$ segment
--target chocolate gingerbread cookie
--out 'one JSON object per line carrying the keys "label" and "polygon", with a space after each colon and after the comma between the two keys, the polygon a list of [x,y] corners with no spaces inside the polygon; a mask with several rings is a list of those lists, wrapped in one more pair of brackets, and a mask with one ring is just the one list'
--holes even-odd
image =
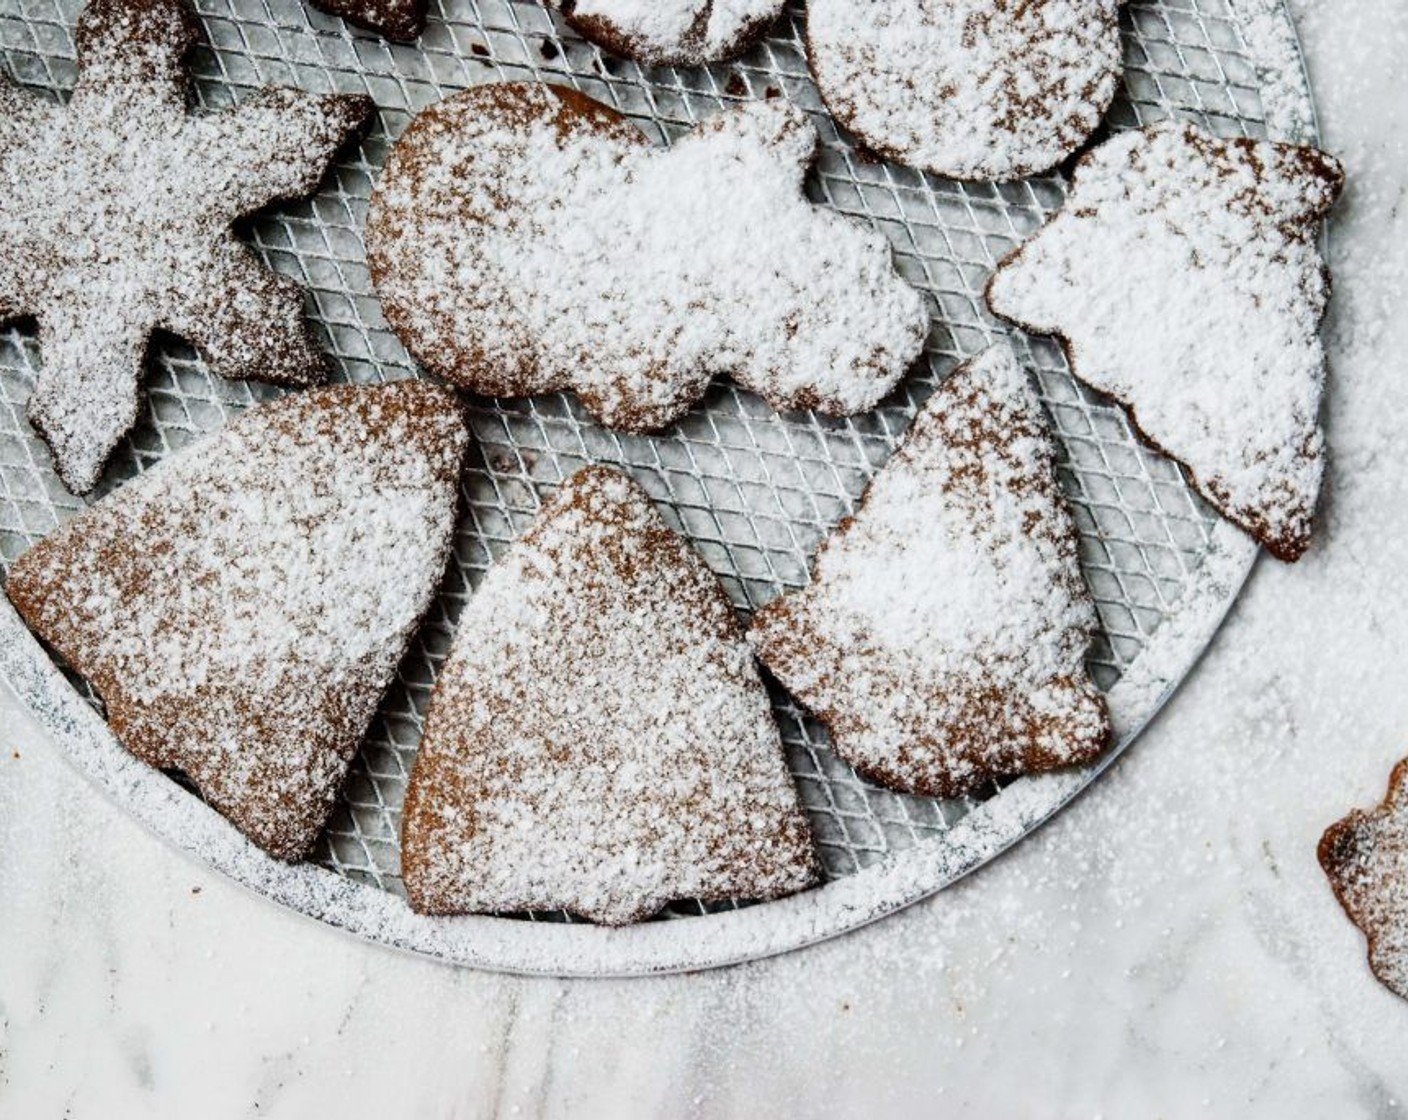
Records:
{"label": "chocolate gingerbread cookie", "polygon": [[1342,188],[1343,172],[1335,159],[1311,148],[1255,140],[1215,138],[1187,122],[1166,122],[1111,139],[1080,159],[1065,207],[1050,223],[1002,262],[987,286],[987,302],[995,313],[1031,332],[1060,336],[1076,377],[1123,404],[1148,442],[1183,465],[1193,486],[1222,514],[1284,560],[1296,560],[1308,547],[1323,468],[1324,442],[1318,418],[1325,377],[1325,355],[1318,329],[1329,297],[1329,276],[1317,245],[1318,226]]}
{"label": "chocolate gingerbread cookie", "polygon": [[869,149],[896,162],[957,179],[1006,181],[1050,170],[1078,148],[1095,130],[1113,98],[1123,68],[1118,19],[1120,0],[809,0],[806,32],[810,64],[820,92],[835,118]]}
{"label": "chocolate gingerbread cookie", "polygon": [[426,0],[309,0],[315,7],[363,28],[377,33],[390,40],[407,43],[417,38],[424,29],[426,18]]}
{"label": "chocolate gingerbread cookie", "polygon": [[402,875],[413,907],[428,914],[565,909],[603,924],[642,920],[673,899],[769,899],[812,884],[817,870],[808,827],[785,763],[770,704],[730,602],[700,557],[662,522],[644,491],[615,469],[581,470],[546,504],[531,528],[493,567],[465,610],[449,657],[437,680],[405,804]]}
{"label": "chocolate gingerbread cookie", "polygon": [[78,21],[79,77],[69,103],[62,107],[0,80],[0,318],[37,317],[43,366],[29,404],[29,420],[49,444],[57,471],[71,491],[91,490],[111,450],[137,418],[140,384],[149,337],[159,327],[194,343],[212,368],[222,375],[304,387],[325,379],[325,363],[303,319],[301,288],[267,269],[230,232],[231,223],[273,201],[301,197],[315,189],[337,149],[359,132],[373,109],[367,97],[312,95],[276,86],[259,90],[228,111],[210,116],[188,115],[184,56],[197,40],[197,23],[181,0],[93,0]]}
{"label": "chocolate gingerbread cookie", "polygon": [[1318,846],[1318,857],[1336,895],[1348,916],[1367,936],[1370,967],[1386,987],[1408,1000],[1408,758],[1395,766],[1384,803],[1369,812],[1356,810],[1326,830]]}
{"label": "chocolate gingerbread cookie", "polygon": [[734,59],[754,45],[783,11],[784,0],[542,0],[559,13],[580,34],[610,52],[649,65],[695,66]]}
{"label": "chocolate gingerbread cookie", "polygon": [[5,591],[27,623],[94,686],[117,738],[151,766],[184,771],[208,801],[259,846],[283,860],[303,858],[326,821],[347,768],[421,616],[428,606],[448,558],[456,512],[459,470],[469,435],[452,394],[416,381],[376,387],[335,387],[289,396],[245,414],[224,430],[162,461],[25,553],[10,571]]}
{"label": "chocolate gingerbread cookie", "polygon": [[978,793],[994,779],[1089,762],[1105,748],[1110,732],[1105,703],[1083,667],[1097,619],[1078,564],[1074,523],[1054,476],[1055,447],[1040,406],[1010,348],[1001,343],[951,374],[921,410],[900,449],[871,482],[855,515],[843,522],[817,553],[810,585],[771,603],[755,616],[749,636],[763,663],[829,730],[835,750],[863,776],[896,790],[940,798]]}
{"label": "chocolate gingerbread cookie", "polygon": [[801,187],[818,139],[803,113],[781,102],[754,102],[723,111],[665,150],[656,149],[622,116],[577,92],[548,85],[505,84],[475,87],[431,107],[415,118],[392,152],[374,192],[366,229],[369,266],[388,320],[416,358],[437,374],[482,394],[513,397],[571,388],[603,423],[625,431],[654,431],[671,423],[703,395],[712,376],[726,372],[779,408],[815,408],[835,415],[866,411],[892,389],[922,349],[929,322],[923,299],[893,271],[890,246],[881,234],[809,203]]}

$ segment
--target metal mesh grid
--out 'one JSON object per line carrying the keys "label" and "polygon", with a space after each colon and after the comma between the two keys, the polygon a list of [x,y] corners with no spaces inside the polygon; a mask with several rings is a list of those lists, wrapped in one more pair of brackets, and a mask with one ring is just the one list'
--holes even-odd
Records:
{"label": "metal mesh grid", "polygon": [[[815,199],[879,227],[892,239],[900,272],[930,296],[937,314],[924,368],[874,412],[845,421],[778,412],[725,382],[667,435],[651,439],[617,435],[596,426],[569,396],[469,403],[476,442],[463,481],[466,513],[447,580],[364,745],[315,858],[341,873],[398,892],[400,803],[435,673],[448,649],[457,614],[493,557],[528,524],[543,494],[586,462],[607,461],[628,468],[696,545],[745,613],[806,580],[809,557],[895,447],[923,400],[950,368],[1006,332],[984,311],[980,292],[995,263],[1061,204],[1064,186],[1059,174],[1001,186],[950,183],[872,159],[837,133],[808,75],[801,37],[803,9],[795,4],[773,36],[737,64],[706,69],[646,69],[606,56],[563,29],[535,2],[440,0],[420,42],[391,45],[291,0],[197,0],[208,39],[193,61],[198,103],[213,110],[261,84],[291,83],[313,91],[368,92],[381,108],[378,123],[360,151],[340,164],[315,200],[260,217],[245,233],[270,264],[302,281],[341,380],[365,381],[413,375],[415,368],[382,319],[364,266],[360,231],[373,178],[394,139],[417,110],[466,85],[497,79],[542,79],[572,85],[633,117],[652,137],[665,143],[732,99],[783,95],[813,113],[824,147],[808,188]],[[1014,337],[1036,376],[1064,448],[1061,480],[1076,509],[1084,568],[1104,626],[1090,663],[1101,686],[1111,687],[1178,606],[1210,546],[1213,519],[1174,466],[1140,447],[1122,413],[1075,384],[1056,345]],[[1122,16],[1128,74],[1107,126],[1118,130],[1176,113],[1223,134],[1264,134],[1258,78],[1226,0],[1132,0]],[[845,876],[947,829],[972,806],[889,794],[863,782],[827,748],[824,733],[777,692],[776,707],[790,761],[830,876]],[[30,333],[0,332],[0,568],[83,506],[60,485],[23,413],[40,358]],[[275,390],[211,378],[195,353],[174,339],[155,344],[144,419],[113,458],[99,495]],[[81,0],[0,0],[0,48],[15,79],[63,97],[74,79],[72,30]]]}

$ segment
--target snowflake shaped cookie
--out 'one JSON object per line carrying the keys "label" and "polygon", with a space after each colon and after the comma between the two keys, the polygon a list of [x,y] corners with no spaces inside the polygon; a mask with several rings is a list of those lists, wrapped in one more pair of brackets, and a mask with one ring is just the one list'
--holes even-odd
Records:
{"label": "snowflake shaped cookie", "polygon": [[274,201],[308,195],[323,176],[335,151],[358,132],[373,110],[369,99],[352,96],[316,96],[285,88],[263,88],[229,111],[207,116],[189,115],[183,57],[198,38],[195,19],[180,0],[94,0],[77,23],[79,77],[67,107],[58,105],[0,81],[0,317],[37,317],[43,366],[29,403],[29,419],[49,445],[57,471],[69,489],[83,494],[94,486],[109,453],[137,418],[141,377],[150,335],[159,328],[189,340],[220,375],[302,387],[324,380],[324,361],[303,320],[301,289],[292,281],[269,271],[230,232],[231,223]]}

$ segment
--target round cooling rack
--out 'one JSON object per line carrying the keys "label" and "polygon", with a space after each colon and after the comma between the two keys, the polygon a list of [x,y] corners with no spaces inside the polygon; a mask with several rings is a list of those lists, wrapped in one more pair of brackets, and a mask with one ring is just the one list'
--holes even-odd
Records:
{"label": "round cooling rack", "polygon": [[[1065,183],[1058,174],[997,186],[952,183],[872,160],[836,132],[809,77],[802,45],[805,10],[795,4],[772,36],[738,63],[704,69],[647,69],[605,56],[558,25],[539,2],[433,0],[429,27],[417,43],[394,46],[290,0],[196,0],[207,41],[193,59],[197,100],[213,110],[266,83],[372,95],[381,113],[370,137],[310,201],[254,220],[246,234],[267,262],[305,284],[340,379],[362,382],[418,375],[382,318],[364,267],[361,229],[370,188],[389,147],[416,111],[465,86],[496,80],[545,80],[574,86],[622,111],[663,144],[732,100],[783,96],[811,112],[824,146],[807,188],[815,200],[884,230],[904,276],[928,294],[935,320],[924,367],[876,411],[845,421],[776,411],[726,382],[661,438],[626,437],[599,428],[569,396],[468,403],[476,441],[462,482],[465,509],[448,578],[365,742],[312,863],[291,867],[263,856],[184,786],[128,756],[105,726],[93,694],[49,658],[5,602],[0,607],[0,674],[79,766],[125,808],[167,839],[259,893],[310,916],[382,943],[484,968],[565,975],[621,975],[704,968],[793,949],[850,930],[941,889],[1024,836],[1086,786],[1132,741],[1194,663],[1236,596],[1256,554],[1252,542],[1211,514],[1172,464],[1140,446],[1121,411],[1073,382],[1057,345],[1008,332],[985,313],[980,293],[996,262],[1061,205]],[[776,714],[826,872],[825,884],[794,898],[749,906],[676,904],[654,921],[611,931],[554,914],[428,919],[408,910],[399,875],[400,808],[427,701],[461,607],[497,553],[529,523],[543,495],[587,462],[617,463],[644,485],[720,576],[743,613],[806,581],[811,554],[894,450],[923,400],[954,365],[1008,334],[1034,374],[1064,449],[1061,476],[1081,530],[1081,559],[1103,626],[1089,664],[1109,700],[1118,744],[1092,768],[1017,780],[976,799],[940,801],[895,795],[863,782],[829,750],[823,731],[775,691]],[[1175,114],[1217,132],[1316,142],[1314,112],[1293,28],[1279,0],[1131,0],[1121,14],[1127,74],[1107,126],[1118,131]],[[30,333],[0,332],[0,568],[82,508],[52,473],[47,452],[23,417],[41,357]],[[99,495],[275,391],[212,378],[193,351],[166,339],[154,351],[144,419],[111,462]],[[11,77],[62,99],[75,79],[73,28],[82,0],[0,0],[0,49]]]}

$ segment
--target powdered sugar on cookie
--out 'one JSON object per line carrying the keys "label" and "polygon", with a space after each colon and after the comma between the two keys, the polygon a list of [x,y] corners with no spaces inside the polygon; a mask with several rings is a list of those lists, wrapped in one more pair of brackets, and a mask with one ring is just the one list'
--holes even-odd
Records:
{"label": "powdered sugar on cookie", "polygon": [[1010,180],[1050,169],[1076,150],[1096,128],[1112,100],[1123,67],[1116,0],[809,0],[807,34],[810,63],[820,92],[837,120],[875,152],[901,163],[959,179]]}
{"label": "powdered sugar on cookie", "polygon": [[1075,526],[1054,479],[1054,445],[1038,402],[1009,347],[999,344],[951,375],[919,414],[900,449],[872,482],[855,517],[844,522],[818,553],[810,586],[774,602],[756,616],[749,636],[765,666],[829,728],[836,751],[863,774],[900,791],[947,797],[973,792],[994,778],[1088,761],[1103,749],[1110,734],[1104,704],[1082,665],[1097,619],[1077,563]]}
{"label": "powdered sugar on cookie", "polygon": [[727,597],[701,559],[661,521],[645,493],[618,471],[593,467],[579,473],[546,505],[531,529],[492,569],[464,612],[450,657],[438,680],[406,802],[402,872],[413,906],[432,913],[566,909],[610,925],[642,919],[674,899],[771,899],[814,882],[815,859],[766,694]]}
{"label": "powdered sugar on cookie", "polygon": [[1187,468],[1194,486],[1223,514],[1284,559],[1296,560],[1308,546],[1323,466],[1323,437],[1317,421],[1326,367],[1319,328],[1329,294],[1328,276],[1315,240],[1318,223],[1335,200],[1344,179],[1338,162],[1316,150],[1266,142],[1217,139],[1186,123],[1168,122],[1112,139],[1079,163],[1070,195],[1060,215],[1001,265],[988,286],[988,301],[994,312],[1032,331],[1062,336],[1077,377],[1126,405],[1144,436]]}
{"label": "powdered sugar on cookie", "polygon": [[885,237],[807,202],[801,186],[818,138],[802,113],[780,102],[751,103],[722,112],[665,151],[654,149],[626,119],[580,94],[551,86],[499,85],[474,88],[434,106],[417,117],[393,151],[373,197],[367,228],[369,264],[388,319],[415,356],[433,371],[481,393],[508,397],[570,388],[608,426],[634,431],[656,430],[672,422],[702,396],[713,375],[726,372],[779,408],[815,408],[842,415],[869,409],[891,390],[922,349],[929,319],[921,296],[896,275]]}
{"label": "powdered sugar on cookie", "polygon": [[349,763],[445,567],[455,519],[459,466],[469,437],[452,394],[420,383],[404,382],[388,386],[318,390],[263,406],[127,484],[22,556],[10,573],[6,591],[29,625],[90,681],[103,700],[112,729],[130,751],[153,766],[183,770],[209,801],[260,846],[286,860],[306,855],[326,819]]}
{"label": "powdered sugar on cookie", "polygon": [[544,0],[548,5],[561,13],[575,29],[608,50],[650,65],[699,65],[732,59],[750,47],[781,14],[785,0]]}
{"label": "powdered sugar on cookie", "polygon": [[404,42],[414,40],[423,31],[426,17],[426,0],[310,0],[317,8],[373,31],[391,40]]}
{"label": "powdered sugar on cookie", "polygon": [[1370,812],[1356,810],[1327,830],[1319,845],[1319,860],[1345,912],[1368,937],[1370,964],[1376,976],[1392,991],[1408,1000],[1408,758],[1394,768],[1385,802]]}
{"label": "powdered sugar on cookie", "polygon": [[92,488],[111,449],[135,421],[147,342],[154,329],[166,329],[194,343],[217,373],[301,387],[324,379],[326,366],[303,321],[301,289],[291,281],[268,271],[230,232],[231,223],[273,201],[308,194],[324,174],[336,149],[357,132],[372,110],[368,98],[312,95],[282,88],[261,89],[227,112],[211,116],[187,116],[184,55],[197,39],[196,23],[180,0],[93,0],[78,24],[79,79],[68,106],[62,108],[0,81],[0,316],[37,316],[43,364],[29,407],[30,420],[47,441],[64,484],[78,493]]}

